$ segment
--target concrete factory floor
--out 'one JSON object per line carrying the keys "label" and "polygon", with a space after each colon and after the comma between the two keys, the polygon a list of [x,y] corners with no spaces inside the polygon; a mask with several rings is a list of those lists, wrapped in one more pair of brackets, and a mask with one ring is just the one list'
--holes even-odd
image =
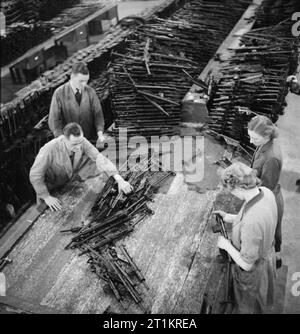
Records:
{"label": "concrete factory floor", "polygon": [[[284,164],[280,182],[281,182],[285,206],[283,221],[283,244],[282,251],[283,263],[286,267],[281,270],[287,270],[286,287],[284,306],[284,313],[295,313],[300,314],[300,290],[299,286],[300,278],[300,261],[299,257],[300,243],[300,187],[295,184],[300,177],[300,114],[299,110],[300,102],[300,96],[295,95],[290,93],[287,97],[287,105],[284,115],[280,117],[277,123],[280,130],[280,139],[283,155]],[[298,80],[300,80],[300,76],[298,73]]]}

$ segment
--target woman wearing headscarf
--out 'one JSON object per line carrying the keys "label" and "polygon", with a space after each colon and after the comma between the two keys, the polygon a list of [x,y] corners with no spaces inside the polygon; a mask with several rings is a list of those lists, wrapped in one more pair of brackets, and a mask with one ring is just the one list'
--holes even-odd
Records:
{"label": "woman wearing headscarf", "polygon": [[275,196],[278,209],[278,220],[275,233],[275,251],[277,254],[277,267],[281,267],[281,260],[280,255],[282,240],[282,220],[284,208],[284,202],[279,181],[282,168],[282,155],[279,143],[276,139],[278,136],[278,128],[269,118],[259,115],[252,118],[248,125],[248,133],[250,138],[250,142],[256,146],[256,149],[251,162],[251,167],[257,171],[257,177],[262,181],[262,185],[272,190]]}
{"label": "woman wearing headscarf", "polygon": [[274,303],[275,260],[274,241],[274,236],[277,220],[277,207],[274,194],[267,187],[259,186],[260,181],[256,176],[256,171],[242,163],[238,162],[233,164],[224,171],[222,177],[223,186],[233,194],[245,202],[237,215],[228,214],[222,211],[217,211],[223,218],[225,222],[232,223],[232,228],[231,241],[220,235],[218,239],[218,247],[227,251],[234,263],[232,267],[232,271],[234,298],[234,304],[233,313],[248,313],[252,314],[263,313]]}

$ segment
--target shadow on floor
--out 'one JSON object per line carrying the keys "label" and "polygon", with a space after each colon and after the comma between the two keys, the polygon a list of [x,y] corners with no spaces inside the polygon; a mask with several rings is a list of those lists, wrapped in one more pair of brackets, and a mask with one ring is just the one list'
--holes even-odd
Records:
{"label": "shadow on floor", "polygon": [[281,175],[280,182],[283,189],[290,192],[299,192],[299,186],[296,185],[297,180],[300,180],[300,172],[298,173],[291,171],[282,170]]}

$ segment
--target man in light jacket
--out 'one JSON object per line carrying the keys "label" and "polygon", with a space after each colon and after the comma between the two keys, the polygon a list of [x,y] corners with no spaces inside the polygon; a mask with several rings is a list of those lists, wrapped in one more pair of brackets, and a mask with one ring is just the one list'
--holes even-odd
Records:
{"label": "man in light jacket", "polygon": [[30,171],[30,181],[37,195],[38,202],[42,199],[51,210],[61,210],[62,206],[58,199],[50,195],[49,190],[62,186],[68,182],[76,171],[78,171],[83,162],[88,158],[95,162],[98,170],[103,171],[109,176],[113,176],[118,183],[119,191],[122,191],[126,194],[132,190],[132,186],[120,176],[114,164],[100,153],[83,135],[82,128],[76,123],[69,123],[64,127],[62,135],[50,141],[41,148]]}

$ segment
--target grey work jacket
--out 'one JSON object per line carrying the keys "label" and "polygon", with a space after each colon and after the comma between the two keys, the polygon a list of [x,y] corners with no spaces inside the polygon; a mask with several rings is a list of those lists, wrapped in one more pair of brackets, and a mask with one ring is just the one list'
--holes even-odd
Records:
{"label": "grey work jacket", "polygon": [[112,176],[118,173],[114,164],[100,153],[86,138],[84,138],[80,149],[75,154],[73,162],[73,166],[70,157],[66,144],[66,137],[63,135],[50,141],[41,148],[30,171],[30,181],[36,192],[38,198],[44,198],[49,196],[49,188],[51,189],[63,185],[70,180],[76,170],[77,171],[82,163],[87,157],[96,163],[98,170],[103,171],[109,176]]}

